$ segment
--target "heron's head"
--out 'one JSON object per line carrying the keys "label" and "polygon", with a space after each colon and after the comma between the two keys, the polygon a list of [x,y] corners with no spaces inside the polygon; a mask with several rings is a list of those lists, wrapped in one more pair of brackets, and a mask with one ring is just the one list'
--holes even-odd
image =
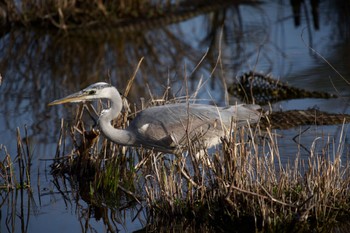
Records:
{"label": "heron's head", "polygon": [[112,94],[111,92],[119,92],[114,87],[107,83],[103,82],[100,82],[93,84],[84,89],[80,91],[49,103],[49,106],[54,105],[56,105],[66,103],[76,103],[85,101],[101,99],[106,98],[111,98]]}

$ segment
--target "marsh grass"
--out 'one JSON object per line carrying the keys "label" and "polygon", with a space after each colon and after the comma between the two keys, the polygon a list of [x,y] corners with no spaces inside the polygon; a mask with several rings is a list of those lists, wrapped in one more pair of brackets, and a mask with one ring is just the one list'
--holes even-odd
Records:
{"label": "marsh grass", "polygon": [[[287,231],[300,232],[308,231],[315,228],[319,231],[325,231],[337,226],[349,216],[349,184],[350,180],[348,164],[341,161],[344,156],[344,139],[342,134],[338,144],[332,152],[327,146],[319,153],[313,146],[310,156],[307,160],[303,160],[298,156],[287,164],[282,164],[278,148],[278,140],[269,130],[262,144],[253,140],[259,130],[255,128],[236,130],[232,137],[224,138],[222,147],[207,157],[196,159],[192,156],[170,159],[165,156],[158,158],[153,157],[145,180],[146,201],[154,218],[163,224],[166,219],[199,223],[203,222],[216,230],[223,231],[231,230],[239,224],[240,228],[251,231],[264,230],[275,232]],[[247,141],[247,133],[250,139]]]}
{"label": "marsh grass", "polygon": [[[0,145],[0,205],[1,213],[0,218],[5,219],[1,228],[3,230],[7,229],[8,232],[15,232],[15,229],[20,229],[23,233],[28,226],[31,213],[30,208],[33,203],[33,195],[32,168],[33,148],[32,150],[28,135],[27,129],[25,126],[23,139],[19,128],[17,128],[17,155],[15,156],[8,153],[7,149],[4,145]],[[38,189],[41,186],[37,185]]]}
{"label": "marsh grass", "polygon": [[32,154],[29,141],[28,142],[27,128],[25,128],[25,136],[23,139],[21,136],[20,130],[21,129],[17,128],[17,155],[15,158],[11,157],[7,150],[6,146],[0,145],[0,153],[1,158],[0,165],[0,190],[4,190],[9,191],[19,189],[31,189],[31,174]]}
{"label": "marsh grass", "polygon": [[[87,126],[82,119],[83,113],[96,117],[96,111],[93,105],[85,104],[79,106],[77,109],[74,122],[70,125],[70,129],[69,133],[65,133],[67,124],[62,121],[60,139],[57,147],[56,156],[51,166],[51,174],[57,179],[66,180],[68,175],[70,181],[77,184],[79,196],[89,203],[93,203],[94,207],[100,207],[106,205],[113,207],[119,207],[122,203],[125,205],[121,199],[128,202],[130,206],[141,202],[142,197],[138,196],[140,186],[134,181],[138,179],[135,170],[135,160],[134,156],[128,156],[133,153],[137,159],[137,152],[129,148],[122,147],[114,144],[101,137],[99,131],[94,129],[94,127]],[[116,126],[121,127],[127,119],[122,116],[116,121]],[[74,149],[65,155],[66,142],[73,144]],[[97,108],[101,110],[102,106],[100,102]]]}
{"label": "marsh grass", "polygon": [[[219,147],[203,152],[189,142],[189,151],[177,155],[164,154],[138,148],[128,148],[113,144],[97,134],[86,127],[82,118],[86,110],[93,116],[103,108],[100,102],[96,108],[87,105],[78,108],[75,121],[71,126],[70,137],[58,141],[73,141],[77,148],[68,156],[62,156],[62,150],[53,166],[54,174],[67,173],[76,177],[77,180],[84,180],[84,195],[88,194],[90,202],[115,205],[120,193],[127,196],[129,202],[143,205],[149,211],[149,230],[157,226],[172,225],[176,227],[222,231],[230,230],[239,223],[240,228],[248,231],[265,230],[273,232],[290,231],[301,232],[316,228],[321,231],[328,230],[338,225],[350,216],[349,186],[350,182],[349,163],[345,160],[348,156],[345,139],[346,125],[342,127],[342,133],[337,140],[332,141],[330,137],[316,138],[312,144],[308,158],[304,159],[298,154],[286,163],[282,161],[277,134],[267,127],[260,128],[259,124],[236,128],[232,125],[232,133],[223,138]],[[138,108],[131,112],[125,111],[115,123],[115,127],[125,127]],[[150,101],[149,104],[166,104],[167,100],[162,101]],[[64,133],[65,124],[61,124]],[[166,92],[163,97],[168,96]]]}

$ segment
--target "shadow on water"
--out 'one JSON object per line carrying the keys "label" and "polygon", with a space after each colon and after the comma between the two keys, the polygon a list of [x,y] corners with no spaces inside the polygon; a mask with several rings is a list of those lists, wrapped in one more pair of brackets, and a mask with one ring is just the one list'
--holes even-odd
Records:
{"label": "shadow on water", "polygon": [[[136,27],[137,30],[122,31],[111,28],[98,27],[87,31],[80,29],[76,31],[60,31],[23,27],[3,33],[0,42],[0,71],[1,75],[0,100],[3,104],[0,110],[0,143],[8,146],[8,153],[12,156],[16,155],[16,144],[12,142],[15,137],[15,129],[24,125],[28,127],[28,140],[33,152],[33,164],[31,168],[35,178],[30,189],[17,189],[7,192],[0,190],[1,200],[1,232],[35,232],[49,230],[60,232],[67,229],[84,232],[93,231],[127,232],[131,231],[176,230],[189,232],[219,230],[225,231],[237,226],[227,226],[223,229],[210,225],[201,226],[194,222],[187,220],[177,223],[160,218],[148,219],[150,211],[142,205],[142,199],[137,201],[128,191],[142,190],[132,175],[122,183],[101,191],[91,189],[91,179],[79,179],[65,175],[50,175],[49,162],[38,159],[52,159],[56,151],[57,138],[60,133],[60,117],[72,120],[74,107],[48,109],[46,103],[98,81],[107,81],[123,90],[132,76],[139,61],[144,58],[138,70],[130,93],[127,97],[130,102],[139,105],[141,97],[150,98],[160,96],[166,88],[170,87],[169,96],[186,95],[186,88],[195,93],[198,83],[206,84],[198,96],[210,102],[222,103],[237,101],[232,97],[228,98],[223,90],[240,73],[252,68],[269,72],[282,73],[286,81],[319,90],[334,91],[333,87],[329,82],[329,76],[338,80],[334,85],[345,98],[349,96],[348,87],[328,66],[321,66],[317,56],[309,54],[313,63],[306,59],[293,55],[298,54],[300,47],[292,43],[292,49],[287,48],[289,32],[295,26],[291,23],[294,19],[298,28],[306,27],[306,41],[317,48],[334,51],[325,58],[335,62],[335,68],[340,70],[344,77],[348,78],[350,74],[346,64],[350,59],[342,50],[349,47],[349,6],[347,1],[324,1],[319,17],[309,14],[315,12],[309,2],[301,1],[294,1],[294,10],[287,6],[290,2],[278,1],[276,9],[284,9],[272,20],[268,17],[269,11],[263,4],[251,6],[232,6],[206,13],[179,23],[148,28]],[[325,104],[328,110],[336,108],[348,113],[348,103],[341,107],[333,102],[303,100],[303,102],[288,101],[276,104],[278,109],[281,105],[286,109],[302,107],[307,108]],[[322,32],[325,27],[329,31],[321,36],[331,37],[325,43],[330,43],[330,46],[319,47],[317,38],[313,34],[315,29]],[[270,27],[276,24],[285,28],[280,31],[283,42],[274,39]],[[286,139],[281,145],[288,154],[297,154]],[[280,132],[286,138],[294,137],[300,130],[296,129],[286,133]],[[63,152],[69,154],[75,145],[67,144],[62,147]],[[330,73],[321,81],[317,73],[326,71]],[[313,141],[314,131],[310,135],[306,141]],[[334,231],[342,231],[342,226],[335,226]],[[126,164],[116,163],[119,168]],[[301,50],[307,50],[306,46],[301,46]],[[288,66],[289,61],[297,64]],[[330,22],[324,18],[331,18]],[[65,127],[71,123],[65,123]]]}

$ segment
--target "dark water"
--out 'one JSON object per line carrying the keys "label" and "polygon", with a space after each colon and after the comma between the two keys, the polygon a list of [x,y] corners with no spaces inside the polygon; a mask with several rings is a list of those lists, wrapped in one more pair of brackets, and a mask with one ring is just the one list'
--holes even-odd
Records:
{"label": "dark water", "polygon": [[[49,172],[51,162],[42,160],[53,158],[59,134],[61,118],[69,119],[74,108],[70,106],[47,107],[49,102],[98,81],[109,81],[123,92],[139,60],[144,57],[128,98],[130,102],[140,104],[140,97],[150,99],[149,90],[156,96],[161,95],[166,87],[170,86],[172,95],[180,96],[185,95],[186,83],[192,95],[201,84],[197,97],[207,102],[214,102],[221,105],[238,101],[232,97],[227,97],[224,88],[234,81],[235,76],[252,69],[265,73],[270,73],[275,77],[293,86],[315,91],[322,91],[339,94],[340,98],[327,100],[321,99],[308,99],[284,101],[274,104],[271,108],[278,110],[318,108],[323,111],[338,113],[349,113],[350,79],[350,41],[349,6],[345,1],[321,1],[319,12],[319,29],[315,27],[309,3],[302,8],[299,27],[295,25],[289,1],[275,1],[257,6],[241,6],[237,8],[229,8],[212,14],[202,15],[187,21],[165,27],[127,33],[101,30],[68,34],[63,32],[49,32],[23,29],[9,32],[0,39],[0,72],[2,76],[0,91],[0,142],[1,146],[0,158],[4,159],[5,152],[4,145],[13,160],[16,155],[16,130],[18,126],[24,137],[24,128],[27,127],[30,143],[30,149],[33,153],[32,164],[32,193],[24,191],[2,196],[0,232],[79,232],[92,231],[103,232],[111,229],[129,232],[141,229],[145,225],[146,213],[137,209],[127,210],[91,209],[87,203],[80,199],[76,200],[76,190],[68,190],[66,197],[59,191],[65,184],[56,184]],[[317,136],[326,136],[337,143],[342,126],[312,127],[303,134],[300,139],[306,149],[299,149],[297,144],[290,139],[308,127],[304,127],[278,132],[281,136],[279,140],[281,153],[285,162],[292,160],[299,151],[304,156],[308,155],[307,150]],[[348,142],[346,137],[344,157],[346,154]],[[345,136],[350,135],[345,124]],[[224,23],[219,25],[215,19],[219,19]],[[324,145],[318,140],[319,146]]]}

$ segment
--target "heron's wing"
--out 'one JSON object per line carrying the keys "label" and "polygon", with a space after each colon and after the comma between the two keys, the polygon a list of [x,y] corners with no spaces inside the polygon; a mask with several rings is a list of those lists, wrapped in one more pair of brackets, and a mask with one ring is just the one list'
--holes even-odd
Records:
{"label": "heron's wing", "polygon": [[137,136],[139,139],[140,143],[147,144],[155,147],[160,145],[165,147],[172,148],[187,144],[188,140],[192,142],[195,140],[203,139],[204,135],[207,138],[216,138],[222,135],[222,119],[220,119],[219,108],[208,105],[190,105],[190,107],[186,104],[176,104],[172,105],[168,105],[150,108],[143,111],[134,119],[133,124],[134,131],[137,131]]}

